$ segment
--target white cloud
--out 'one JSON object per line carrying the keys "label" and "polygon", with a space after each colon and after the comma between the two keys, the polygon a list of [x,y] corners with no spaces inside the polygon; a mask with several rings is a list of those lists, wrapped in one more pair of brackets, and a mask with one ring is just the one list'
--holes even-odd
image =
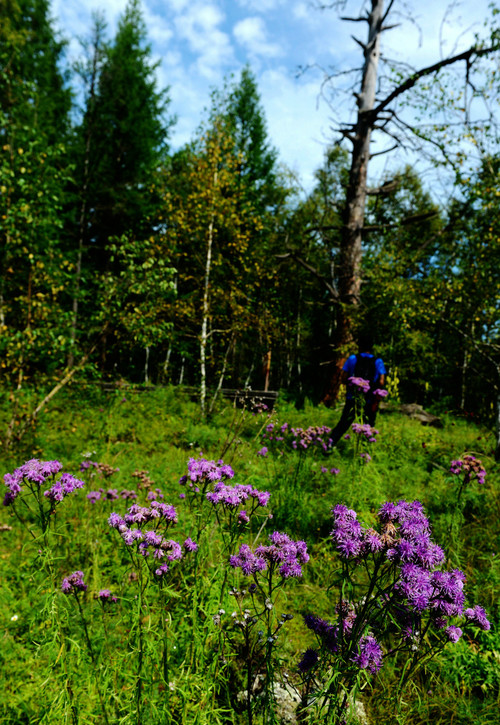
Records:
{"label": "white cloud", "polygon": [[276,57],[283,55],[283,51],[277,43],[272,43],[267,40],[267,31],[264,21],[259,17],[248,17],[236,23],[233,29],[233,33],[238,43],[242,46],[254,57],[265,57],[269,58]]}
{"label": "white cloud", "polygon": [[225,18],[224,14],[212,3],[200,2],[190,6],[187,12],[174,18],[174,23],[178,38],[185,40],[188,44],[190,52],[196,56],[196,66],[199,73],[209,80],[215,79],[221,67],[226,64],[234,62],[233,51],[228,34],[219,29]]}
{"label": "white cloud", "polygon": [[285,4],[285,0],[238,0],[238,4],[242,7],[247,8],[254,11],[264,13],[275,9],[280,6]]}
{"label": "white cloud", "polygon": [[151,11],[145,4],[144,9],[144,17],[148,31],[148,38],[155,47],[155,50],[158,52],[164,48],[172,39],[174,34],[173,29],[167,19]]}

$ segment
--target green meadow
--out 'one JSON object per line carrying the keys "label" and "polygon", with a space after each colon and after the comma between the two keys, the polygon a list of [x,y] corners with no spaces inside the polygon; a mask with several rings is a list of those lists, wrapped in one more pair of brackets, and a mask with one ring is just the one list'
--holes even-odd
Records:
{"label": "green meadow", "polygon": [[[1,723],[172,723],[382,723],[499,723],[500,642],[498,633],[500,502],[493,434],[478,424],[445,413],[441,428],[427,427],[391,409],[378,414],[376,443],[354,436],[326,452],[321,445],[293,448],[290,430],[333,426],[341,412],[307,404],[300,410],[281,398],[272,411],[241,409],[222,402],[209,419],[201,420],[198,405],[178,388],[103,391],[92,386],[64,391],[43,410],[37,425],[16,448],[2,454],[2,474],[11,474],[28,460],[55,461],[84,484],[53,505],[37,485],[25,486],[12,504],[0,508],[0,517]],[[376,673],[362,667],[353,674],[353,656],[342,661],[331,656],[324,670],[313,677],[298,667],[306,650],[316,647],[314,632],[303,623],[310,613],[334,623],[337,604],[353,584],[331,538],[333,505],[346,504],[366,527],[377,527],[377,513],[384,502],[421,501],[436,543],[445,551],[444,570],[460,569],[465,575],[466,607],[484,606],[492,628],[467,627],[459,639],[438,646],[424,626],[413,649],[432,652],[407,675],[412,648],[397,653],[392,629],[381,644],[384,660]],[[198,549],[170,559],[164,575],[155,574],[155,563],[124,542],[108,521],[113,511],[122,518],[131,505],[149,506],[153,500],[175,507],[175,520],[167,520],[169,541],[195,541]],[[270,570],[250,576],[228,563],[244,543],[252,548],[269,543],[268,537],[274,530],[306,543],[309,561],[303,562],[301,576],[276,576],[262,581]],[[188,460],[201,458],[230,465],[235,477],[225,483],[271,494],[266,505],[217,506],[205,498],[213,482],[205,481],[199,491],[178,480],[188,472]],[[487,471],[484,484],[450,473],[451,461],[472,454]],[[80,571],[82,586],[63,591],[63,580]],[[367,597],[352,598],[352,611],[360,615]],[[358,594],[369,581],[368,565],[359,581]],[[269,431],[287,431],[282,440],[269,440]],[[339,716],[338,692],[348,693]]]}

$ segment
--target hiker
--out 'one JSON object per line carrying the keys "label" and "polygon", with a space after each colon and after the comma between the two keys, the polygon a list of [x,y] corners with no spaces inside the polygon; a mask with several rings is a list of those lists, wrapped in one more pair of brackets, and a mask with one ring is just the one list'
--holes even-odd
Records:
{"label": "hiker", "polygon": [[375,390],[384,388],[386,370],[382,359],[375,357],[372,350],[373,346],[371,338],[363,334],[359,339],[359,352],[350,356],[343,365],[342,381],[346,386],[346,402],[340,420],[331,433],[330,437],[332,441],[331,446],[334,447],[349,428],[353,422],[356,414],[355,403],[355,393],[353,387],[348,384],[349,378],[354,377],[366,380],[370,383],[370,387],[364,394],[365,400],[363,410],[363,422],[374,426],[380,398],[373,394]]}

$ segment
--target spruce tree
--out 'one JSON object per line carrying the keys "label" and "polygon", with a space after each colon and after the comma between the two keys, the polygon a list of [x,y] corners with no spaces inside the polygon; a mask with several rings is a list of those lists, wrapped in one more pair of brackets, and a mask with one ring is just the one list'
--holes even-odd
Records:
{"label": "spruce tree", "polygon": [[250,68],[246,65],[242,70],[239,82],[233,85],[229,92],[227,100],[227,115],[231,132],[235,142],[235,152],[241,154],[240,172],[242,180],[254,205],[261,211],[275,207],[283,198],[283,190],[277,178],[277,152],[269,142],[267,126],[255,77]]}
{"label": "spruce tree", "polygon": [[156,66],[151,62],[151,49],[147,42],[145,25],[138,0],[130,0],[120,21],[114,42],[106,49],[95,94],[87,108],[82,126],[82,133],[87,133],[89,122],[93,127],[88,173],[88,188],[90,216],[89,239],[101,253],[109,238],[129,233],[136,237],[147,232],[147,220],[151,213],[151,196],[147,189],[152,175],[166,152],[168,131],[171,121],[165,116],[168,103],[167,90],[158,91],[155,73]]}

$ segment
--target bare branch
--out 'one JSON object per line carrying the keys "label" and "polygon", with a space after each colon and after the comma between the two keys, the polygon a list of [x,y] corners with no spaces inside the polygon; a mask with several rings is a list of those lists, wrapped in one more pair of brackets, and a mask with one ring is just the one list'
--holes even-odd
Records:
{"label": "bare branch", "polygon": [[398,222],[392,223],[373,225],[365,225],[362,230],[370,232],[375,231],[383,231],[388,229],[397,228],[401,226],[407,226],[439,216],[439,212],[433,211],[409,216]]}
{"label": "bare branch", "polygon": [[369,17],[367,16],[354,17],[340,16],[340,20],[351,22],[369,22]]}
{"label": "bare branch", "polygon": [[401,144],[398,142],[389,147],[388,148],[381,151],[371,153],[370,155],[370,159],[371,159],[378,156],[383,155],[392,151],[399,147]]}
{"label": "bare branch", "polygon": [[338,303],[339,297],[338,292],[332,284],[314,267],[300,257],[292,250],[290,251],[284,254],[277,254],[274,256],[278,259],[292,259],[305,269],[307,270],[320,281],[324,284],[333,300]]}
{"label": "bare branch", "polygon": [[366,51],[367,45],[360,40],[355,37],[356,36],[351,35],[351,38],[361,47],[364,52]]}
{"label": "bare branch", "polygon": [[462,53],[440,61],[430,66],[420,69],[398,86],[382,101],[370,112],[376,118],[381,111],[386,109],[389,104],[401,95],[415,86],[420,79],[426,76],[434,74],[446,67],[462,61],[472,63],[475,58],[490,54],[500,49],[500,45],[496,45],[485,48],[472,47]]}

